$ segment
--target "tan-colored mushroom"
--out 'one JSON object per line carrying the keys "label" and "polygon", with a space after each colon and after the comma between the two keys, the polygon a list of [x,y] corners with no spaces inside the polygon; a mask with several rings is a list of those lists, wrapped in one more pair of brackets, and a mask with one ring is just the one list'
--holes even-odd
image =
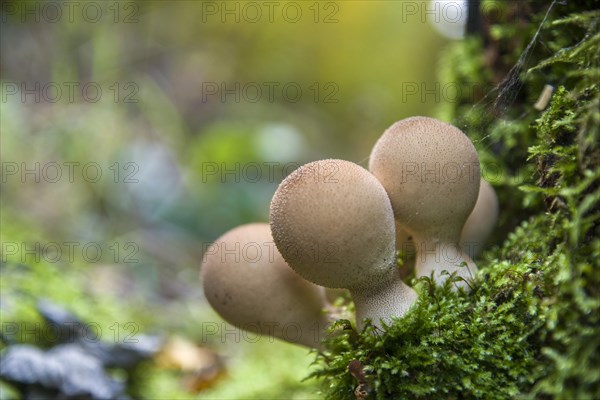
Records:
{"label": "tan-colored mushroom", "polygon": [[304,280],[287,265],[273,242],[269,225],[265,223],[255,223],[240,226],[229,231],[216,240],[205,252],[201,269],[201,277],[206,298],[215,311],[225,320],[238,328],[313,348],[319,348],[329,318],[321,311],[327,306],[322,288]]}
{"label": "tan-colored mushroom", "polygon": [[396,218],[404,229],[412,236],[417,253],[415,265],[417,277],[433,275],[436,282],[443,282],[448,278],[443,271],[456,274],[465,280],[456,284],[465,287],[477,269],[470,257],[459,246],[461,231],[477,200],[480,181],[480,166],[476,150],[471,142],[462,131],[451,125],[432,118],[422,117],[412,117],[397,122],[387,129],[374,146],[370,157],[369,168],[382,184],[388,193]]}
{"label": "tan-colored mushroom", "polygon": [[331,288],[348,288],[355,303],[357,326],[362,329],[364,319],[369,318],[375,326],[381,326],[381,320],[389,322],[392,316],[402,316],[416,300],[416,293],[399,279],[395,261],[395,238],[394,217],[389,198],[384,189],[374,176],[362,167],[347,161],[330,159],[309,163],[292,172],[280,185],[271,201],[270,218],[273,237],[279,250],[289,265],[304,278],[316,284]]}

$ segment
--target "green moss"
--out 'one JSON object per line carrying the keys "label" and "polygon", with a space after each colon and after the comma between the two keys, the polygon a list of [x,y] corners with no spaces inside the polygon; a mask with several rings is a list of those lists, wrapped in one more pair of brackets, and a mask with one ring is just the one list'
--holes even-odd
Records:
{"label": "green moss", "polygon": [[[485,40],[474,37],[449,48],[440,77],[446,82],[454,82],[466,89],[476,82],[493,90],[487,95],[464,89],[462,99],[442,106],[439,117],[452,121],[466,131],[477,146],[485,173],[499,194],[502,215],[493,241],[499,244],[489,249],[478,262],[480,270],[470,292],[452,292],[450,283],[438,288],[428,279],[412,280],[421,297],[411,312],[380,332],[369,325],[362,334],[354,331],[348,321],[339,321],[332,329],[336,334],[327,342],[327,351],[316,358],[320,368],[311,376],[321,379],[328,399],[352,399],[358,383],[347,367],[352,360],[360,360],[372,398],[483,398],[487,399],[530,398],[600,398],[600,164],[600,141],[598,24],[600,13],[585,2],[554,5],[540,31],[537,44],[527,46],[547,12],[547,5],[522,3],[519,15],[510,12],[510,2],[484,34]],[[533,106],[546,83],[556,87],[550,103],[543,112]],[[483,52],[484,41],[488,50],[498,52],[495,57]],[[508,74],[509,80],[494,78]]]}

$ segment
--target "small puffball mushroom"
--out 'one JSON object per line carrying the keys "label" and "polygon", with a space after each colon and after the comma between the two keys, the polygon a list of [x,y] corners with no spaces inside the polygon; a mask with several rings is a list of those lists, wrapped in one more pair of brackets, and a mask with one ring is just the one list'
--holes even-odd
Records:
{"label": "small puffball mushroom", "polygon": [[[417,277],[433,275],[437,283],[447,280],[444,270],[469,280],[477,270],[472,260],[458,245],[462,229],[477,200],[480,180],[480,166],[476,150],[471,142],[462,131],[451,125],[432,118],[422,117],[412,117],[397,122],[387,129],[374,146],[369,160],[369,169],[380,181],[388,193],[396,218],[407,232],[411,234],[417,252],[415,264]],[[457,282],[461,286],[467,286],[466,282]]]}
{"label": "small puffball mushroom", "polygon": [[381,320],[389,322],[391,316],[402,316],[417,298],[416,292],[401,281],[395,261],[395,238],[394,217],[390,202],[384,189],[374,176],[362,167],[347,161],[330,159],[309,163],[292,172],[279,186],[271,202],[270,217],[272,232],[277,247],[287,262],[299,275],[316,284],[331,288],[348,288],[355,303],[357,325],[361,330],[363,319],[370,318],[374,326],[381,326]]}
{"label": "small puffball mushroom", "polygon": [[322,311],[327,306],[322,288],[304,280],[287,265],[273,242],[269,225],[265,223],[254,223],[240,226],[229,231],[216,240],[206,251],[201,268],[201,277],[206,298],[215,311],[225,320],[238,328],[260,334],[267,335],[312,348],[319,348],[329,319]]}
{"label": "small puffball mushroom", "polygon": [[494,189],[490,184],[481,178],[479,192],[476,204],[465,224],[462,231],[460,242],[461,247],[468,253],[471,258],[477,256],[483,249],[485,242],[490,235],[497,221],[499,210],[498,198]]}

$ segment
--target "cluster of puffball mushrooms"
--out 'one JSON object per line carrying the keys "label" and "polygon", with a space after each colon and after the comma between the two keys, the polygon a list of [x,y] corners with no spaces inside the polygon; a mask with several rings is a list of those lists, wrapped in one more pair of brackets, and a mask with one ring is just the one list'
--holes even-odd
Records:
{"label": "cluster of puffball mushrooms", "polygon": [[[403,280],[413,269],[416,277],[432,277],[436,283],[442,283],[452,274],[459,277],[453,284],[466,290],[477,269],[471,258],[481,250],[482,244],[493,228],[498,214],[497,198],[492,186],[480,178],[480,166],[475,147],[463,132],[452,125],[428,117],[411,117],[395,123],[383,133],[372,150],[367,169],[348,161],[331,159],[312,162],[302,166],[286,177],[275,192],[270,207],[270,224],[258,223],[243,225],[229,231],[215,241],[204,254],[201,272],[205,296],[211,305],[225,320],[238,328],[314,348],[320,348],[326,327],[332,318],[331,298],[338,289],[347,289],[354,303],[357,328],[362,329],[367,318],[377,327],[405,314],[417,299],[417,293]],[[415,256],[398,265],[396,250]]]}

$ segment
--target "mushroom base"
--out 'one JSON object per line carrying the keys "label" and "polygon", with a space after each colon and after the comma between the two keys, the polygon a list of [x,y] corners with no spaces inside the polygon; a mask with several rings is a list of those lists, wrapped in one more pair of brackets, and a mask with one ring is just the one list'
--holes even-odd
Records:
{"label": "mushroom base", "polygon": [[437,284],[442,284],[454,273],[458,277],[463,279],[454,283],[455,290],[459,288],[470,289],[468,282],[472,280],[478,269],[476,265],[469,256],[466,251],[457,244],[449,241],[421,240],[416,240],[417,245],[417,254],[415,264],[415,274],[417,278],[422,277],[432,277]]}
{"label": "mushroom base", "polygon": [[410,287],[403,282],[400,278],[398,269],[394,268],[394,272],[386,282],[376,287],[372,287],[367,290],[363,289],[349,289],[355,305],[356,315],[356,323],[359,330],[364,329],[364,319],[371,319],[373,325],[380,328],[385,323],[391,323],[391,317],[401,317],[407,312],[417,299],[417,293]]}

